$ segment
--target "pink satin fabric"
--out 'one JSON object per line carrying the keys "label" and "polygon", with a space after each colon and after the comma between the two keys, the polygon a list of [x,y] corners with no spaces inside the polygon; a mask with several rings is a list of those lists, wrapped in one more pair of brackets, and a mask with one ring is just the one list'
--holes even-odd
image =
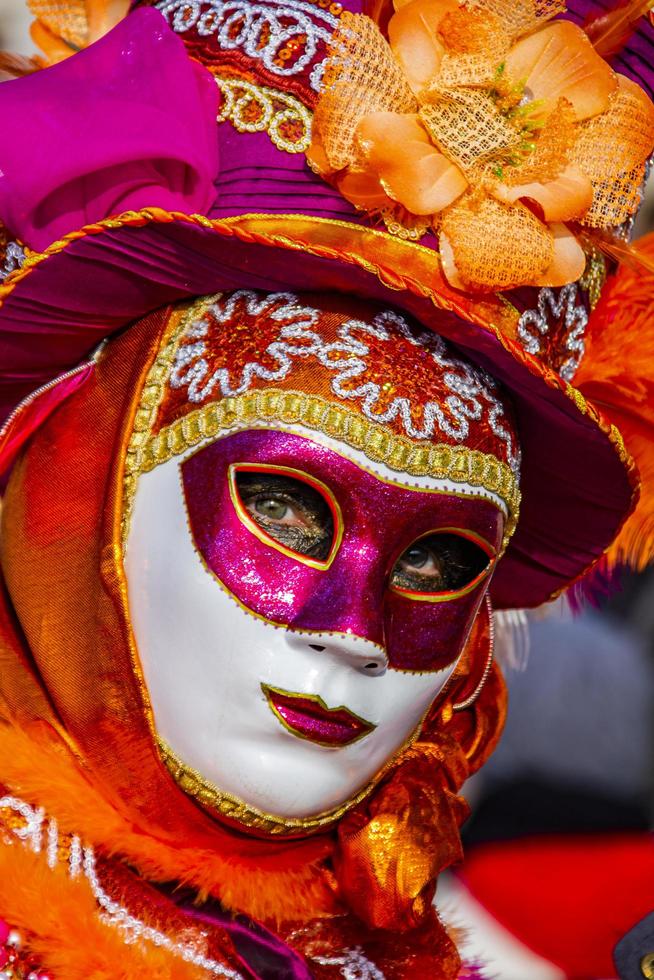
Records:
{"label": "pink satin fabric", "polygon": [[4,131],[15,135],[3,143],[0,164],[0,221],[33,250],[42,250],[62,236],[92,222],[129,210],[155,206],[172,211],[206,213],[214,201],[218,158],[216,119],[219,92],[209,72],[188,57],[181,41],[168,27],[159,12],[153,9],[138,10],[101,40],[62,64],[0,86],[0,111]]}

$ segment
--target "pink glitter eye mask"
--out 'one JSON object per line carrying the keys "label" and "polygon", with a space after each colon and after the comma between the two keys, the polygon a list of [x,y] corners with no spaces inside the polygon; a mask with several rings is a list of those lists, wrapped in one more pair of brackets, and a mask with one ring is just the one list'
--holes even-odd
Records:
{"label": "pink glitter eye mask", "polygon": [[241,430],[199,450],[181,465],[184,496],[193,540],[207,568],[241,606],[267,622],[301,631],[351,633],[384,647],[393,669],[428,672],[445,668],[457,657],[489,582],[494,556],[501,543],[503,519],[497,506],[483,498],[404,488],[378,479],[338,453],[302,436],[275,430]]}

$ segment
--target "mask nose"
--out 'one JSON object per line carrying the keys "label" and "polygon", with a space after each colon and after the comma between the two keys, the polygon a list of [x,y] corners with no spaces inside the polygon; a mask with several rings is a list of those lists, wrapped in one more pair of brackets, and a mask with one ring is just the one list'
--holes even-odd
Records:
{"label": "mask nose", "polygon": [[335,661],[344,662],[361,673],[372,676],[379,676],[384,673],[388,667],[388,659],[384,649],[371,641],[348,633],[339,634],[329,633],[316,633],[309,635],[290,632],[287,638],[289,645],[296,649],[301,648],[329,658]]}

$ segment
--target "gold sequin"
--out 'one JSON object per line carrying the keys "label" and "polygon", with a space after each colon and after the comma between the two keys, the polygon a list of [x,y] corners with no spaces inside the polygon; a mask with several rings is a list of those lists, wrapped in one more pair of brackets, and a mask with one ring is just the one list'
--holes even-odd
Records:
{"label": "gold sequin", "polygon": [[654,952],[649,952],[641,960],[640,966],[643,977],[647,980],[654,980]]}
{"label": "gold sequin", "polygon": [[[350,809],[366,797],[386,771],[386,767],[354,797],[336,808],[311,817],[299,818],[283,817],[265,813],[237,798],[220,790],[206,779],[196,770],[182,762],[159,736],[157,742],[160,755],[169,772],[177,784],[185,793],[204,805],[245,826],[273,835],[297,834],[301,830],[305,832],[318,831],[339,819]],[[410,741],[417,737],[415,732]]]}

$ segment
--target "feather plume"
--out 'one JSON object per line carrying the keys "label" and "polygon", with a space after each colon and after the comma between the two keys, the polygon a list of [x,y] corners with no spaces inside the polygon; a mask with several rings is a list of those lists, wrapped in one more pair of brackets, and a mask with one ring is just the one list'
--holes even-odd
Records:
{"label": "feather plume", "polygon": [[605,572],[625,564],[639,571],[654,559],[654,331],[651,326],[654,310],[654,235],[648,235],[633,246],[623,245],[632,262],[623,265],[605,288],[601,300],[590,319],[585,340],[586,352],[574,380],[575,387],[621,432],[627,450],[636,463],[641,482],[640,500],[606,554]]}
{"label": "feather plume", "polygon": [[6,51],[0,51],[0,75],[4,74],[12,78],[21,77],[32,73],[41,67],[37,60]]}
{"label": "feather plume", "polygon": [[[151,834],[124,816],[87,779],[61,743],[46,741],[40,730],[27,730],[0,723],[0,752],[3,785],[22,798],[38,801],[50,815],[56,816],[61,832],[78,833],[85,842],[102,847],[103,853],[121,857],[151,881],[179,881],[195,890],[202,899],[210,895],[218,896],[226,908],[245,912],[254,918],[271,922],[302,919],[303,915],[333,913],[334,896],[318,866],[332,846],[324,836],[309,859],[297,851],[275,847],[265,868],[260,857],[223,856],[219,851],[165,840]],[[8,914],[0,891],[0,914]],[[62,973],[59,980],[68,980],[70,974]]]}
{"label": "feather plume", "polygon": [[526,668],[528,659],[530,643],[529,623],[526,612],[520,609],[494,611],[493,616],[495,628],[495,655],[498,662],[503,669],[511,669],[522,671]]}
{"label": "feather plume", "polygon": [[91,891],[83,878],[72,879],[63,865],[51,870],[42,856],[20,845],[0,847],[0,907],[4,918],[23,935],[29,935],[29,951],[47,971],[61,980],[87,980],[90,976],[101,980],[141,980],[146,977],[156,980],[200,980],[208,975],[206,971],[180,960],[164,949],[140,943],[126,943],[124,933],[100,919]]}
{"label": "feather plume", "polygon": [[646,272],[654,275],[654,254],[645,253],[638,243],[631,243],[607,233],[595,231],[593,233],[581,232],[579,236],[589,249],[599,249],[605,256],[618,264],[626,267],[635,272]]}
{"label": "feather plume", "polygon": [[651,10],[654,5],[654,0],[624,0],[614,10],[588,20],[584,25],[584,29],[594,46],[598,54],[605,58],[609,58],[617,53],[622,49],[636,29],[639,20]]}

